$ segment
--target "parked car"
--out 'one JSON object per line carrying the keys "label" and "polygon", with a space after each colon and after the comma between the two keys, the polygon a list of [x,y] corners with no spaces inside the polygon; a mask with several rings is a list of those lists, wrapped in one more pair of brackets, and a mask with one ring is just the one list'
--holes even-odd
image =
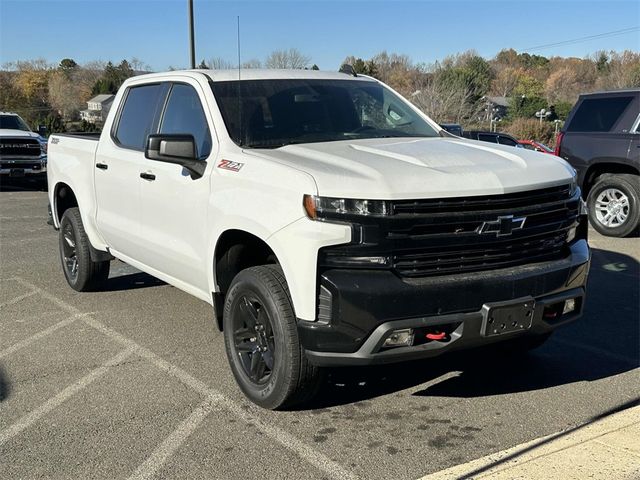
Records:
{"label": "parked car", "polygon": [[464,136],[463,135],[463,129],[461,125],[459,124],[440,124],[440,128],[441,127],[448,132],[460,137]]}
{"label": "parked car", "polygon": [[507,133],[499,132],[465,130],[462,135],[465,138],[482,141],[484,142],[495,143],[502,145],[506,145],[514,147],[522,148],[517,139]]}
{"label": "parked car", "polygon": [[47,141],[45,137],[45,130],[43,126],[38,133],[32,131],[24,120],[17,113],[5,112],[0,112],[0,176],[7,177],[16,177],[35,176],[46,179],[47,153]]}
{"label": "parked car", "polygon": [[556,154],[567,161],[577,170],[578,180],[588,204],[590,222],[596,230],[604,235],[623,237],[637,231],[640,223],[640,89],[603,92],[581,95],[569,115],[562,131],[557,140]]}
{"label": "parked car", "polygon": [[555,157],[452,137],[411,104],[378,80],[352,74],[294,70],[251,70],[239,71],[199,70],[145,75],[127,79],[117,94],[100,137],[55,134],[50,137],[49,194],[64,277],[77,292],[99,288],[108,277],[110,261],[114,256],[211,304],[224,337],[227,355],[235,380],[249,399],[266,408],[288,407],[312,397],[321,383],[322,367],[389,363],[436,356],[447,352],[484,345],[521,351],[541,345],[556,328],[581,316],[590,261],[585,212],[572,167]]}
{"label": "parked car", "polygon": [[532,140],[518,140],[518,142],[522,147],[526,149],[549,154],[554,154],[554,150],[549,147],[543,143]]}

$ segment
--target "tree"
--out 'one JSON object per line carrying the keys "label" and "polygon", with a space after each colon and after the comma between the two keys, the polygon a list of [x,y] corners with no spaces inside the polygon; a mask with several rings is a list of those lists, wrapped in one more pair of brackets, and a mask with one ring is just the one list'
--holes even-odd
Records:
{"label": "tree", "polygon": [[213,69],[214,70],[237,69],[237,65],[227,60],[220,57],[214,57],[209,59],[207,63],[205,68]]}
{"label": "tree", "polygon": [[556,103],[561,101],[568,102],[575,102],[581,90],[581,85],[575,71],[565,67],[564,68],[557,70],[550,74],[545,84],[545,92],[547,100],[552,103]]}
{"label": "tree", "polygon": [[207,69],[209,68],[207,64],[203,59],[200,63],[196,68],[199,69]]}
{"label": "tree", "polygon": [[77,63],[72,59],[68,58],[65,58],[60,61],[59,65],[59,69],[65,72],[71,72],[75,70],[79,67]]}
{"label": "tree", "polygon": [[311,68],[311,70],[315,70],[316,71],[320,70],[318,66],[316,66],[318,65],[314,63]]}
{"label": "tree", "polygon": [[48,85],[48,100],[53,109],[57,111],[62,117],[62,119],[67,120],[73,119],[79,110],[85,107],[84,101],[86,101],[87,92],[83,85],[75,82],[73,78],[70,78],[69,74],[62,71],[58,71],[51,74]]}
{"label": "tree", "polygon": [[493,81],[491,89],[492,93],[498,96],[509,97],[520,81],[525,72],[523,68],[506,67],[498,73]]}
{"label": "tree", "polygon": [[287,50],[277,50],[271,53],[267,58],[265,62],[265,67],[275,69],[304,69],[310,62],[310,58],[294,48]]}
{"label": "tree", "polygon": [[250,59],[242,64],[242,68],[249,69],[257,69],[262,68],[262,63],[260,60],[256,59]]}

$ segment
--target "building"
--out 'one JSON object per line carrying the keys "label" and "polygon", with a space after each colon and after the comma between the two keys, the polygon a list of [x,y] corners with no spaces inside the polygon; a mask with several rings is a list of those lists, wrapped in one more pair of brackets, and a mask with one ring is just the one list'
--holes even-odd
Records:
{"label": "building", "polygon": [[80,112],[81,119],[91,123],[103,123],[107,116],[116,95],[110,94],[101,94],[92,98],[87,102],[88,108]]}

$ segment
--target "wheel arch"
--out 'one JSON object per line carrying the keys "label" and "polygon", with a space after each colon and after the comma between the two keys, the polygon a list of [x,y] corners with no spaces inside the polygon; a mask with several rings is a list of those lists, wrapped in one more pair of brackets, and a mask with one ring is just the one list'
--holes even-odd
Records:
{"label": "wheel arch", "polygon": [[79,204],[75,193],[69,185],[63,182],[59,182],[55,185],[53,197],[54,200],[52,208],[54,220],[59,227],[60,222],[65,211],[70,208],[79,207]]}
{"label": "wheel arch", "polygon": [[620,163],[608,161],[606,162],[599,162],[594,164],[589,167],[585,174],[582,189],[583,198],[587,198],[591,189],[599,177],[605,174],[632,174],[637,176],[640,175],[638,168],[627,163]]}
{"label": "wheel arch", "polygon": [[218,328],[222,331],[222,318],[225,295],[234,278],[240,271],[253,266],[273,264],[280,264],[274,248],[265,240],[256,234],[240,229],[227,229],[218,236],[213,253],[212,270],[214,291],[212,291],[214,311]]}

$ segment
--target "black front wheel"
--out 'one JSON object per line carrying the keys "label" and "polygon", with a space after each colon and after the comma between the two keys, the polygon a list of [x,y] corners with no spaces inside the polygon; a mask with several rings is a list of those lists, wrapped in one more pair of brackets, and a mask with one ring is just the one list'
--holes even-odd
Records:
{"label": "black front wheel", "polygon": [[226,351],[233,374],[241,390],[254,403],[268,409],[287,408],[307,401],[317,392],[321,378],[320,371],[309,363],[298,339],[296,320],[287,284],[280,267],[275,265],[265,265],[245,269],[235,277],[226,296],[223,319],[223,327]]}
{"label": "black front wheel", "polygon": [[108,277],[110,266],[110,261],[93,262],[91,258],[89,240],[86,234],[78,208],[69,208],[64,213],[60,222],[59,241],[59,248],[63,271],[68,284],[76,291],[87,291],[99,289],[105,282]]}

